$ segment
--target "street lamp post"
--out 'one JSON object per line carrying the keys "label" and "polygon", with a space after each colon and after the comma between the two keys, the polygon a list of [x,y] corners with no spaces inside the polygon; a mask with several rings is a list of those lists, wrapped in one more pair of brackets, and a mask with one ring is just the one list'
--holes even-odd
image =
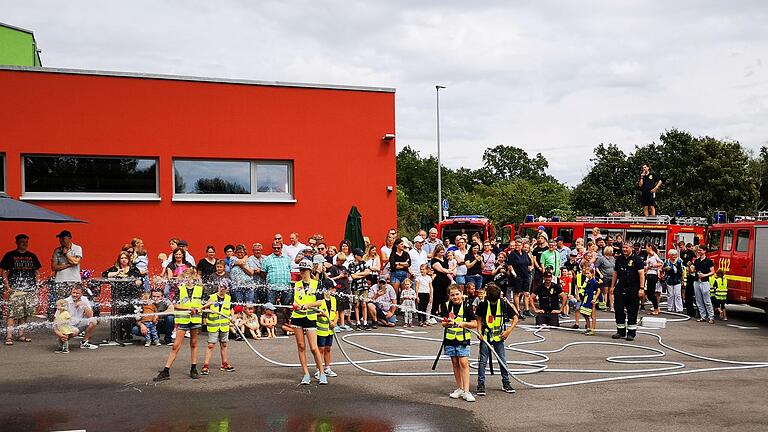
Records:
{"label": "street lamp post", "polygon": [[437,187],[438,207],[438,222],[443,221],[442,198],[441,171],[440,142],[440,122],[439,99],[439,90],[447,87],[436,84],[436,97],[437,131]]}

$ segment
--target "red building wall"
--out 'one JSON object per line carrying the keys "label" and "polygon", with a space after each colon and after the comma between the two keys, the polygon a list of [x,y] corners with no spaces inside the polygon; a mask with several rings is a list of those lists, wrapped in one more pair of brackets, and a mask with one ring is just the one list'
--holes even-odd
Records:
{"label": "red building wall", "polygon": [[[375,91],[196,81],[47,71],[0,69],[0,152],[6,156],[6,193],[17,199],[22,193],[21,154],[55,154],[158,157],[159,201],[33,201],[29,202],[85,220],[87,224],[60,224],[0,222],[0,250],[14,249],[13,237],[20,231],[31,235],[31,249],[47,264],[58,240],[53,236],[62,229],[72,230],[74,242],[84,247],[83,268],[101,271],[112,264],[121,246],[135,236],[143,238],[154,269],[158,252],[168,252],[167,239],[174,236],[189,240],[194,258],[201,259],[205,244],[214,244],[222,256],[224,244],[263,242],[266,251],[275,232],[282,233],[287,242],[290,231],[298,231],[303,240],[319,231],[333,244],[342,239],[347,213],[354,204],[361,211],[364,234],[379,244],[388,229],[396,225],[396,193],[387,191],[387,186],[395,186],[395,143],[382,140],[383,135],[395,132],[394,91],[386,89]],[[273,160],[292,160],[295,203],[173,202],[172,157],[216,159]]]}

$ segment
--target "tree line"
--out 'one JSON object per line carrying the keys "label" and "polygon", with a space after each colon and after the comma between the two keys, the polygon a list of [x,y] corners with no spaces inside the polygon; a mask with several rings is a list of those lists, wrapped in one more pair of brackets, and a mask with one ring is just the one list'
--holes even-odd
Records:
{"label": "tree line", "polygon": [[[717,210],[727,211],[730,218],[737,214],[751,215],[768,208],[768,147],[763,146],[756,155],[736,141],[694,136],[686,131],[672,129],[661,134],[658,141],[635,147],[633,152],[626,153],[612,143],[598,145],[594,150],[589,171],[576,187],[569,187],[548,173],[549,163],[540,152],[532,157],[522,149],[511,146],[501,145],[484,150],[482,167],[475,169],[441,167],[443,197],[449,200],[452,214],[479,214],[487,216],[497,224],[520,223],[527,214],[550,217],[556,215],[566,220],[579,215],[603,215],[615,211],[627,211],[641,215],[638,182],[642,164],[649,164],[665,182],[657,194],[658,214],[673,214],[679,209],[687,216],[709,217]],[[418,229],[431,227],[437,222],[437,159],[433,156],[424,157],[407,145],[397,154],[397,169],[398,227],[404,235],[413,236]]]}

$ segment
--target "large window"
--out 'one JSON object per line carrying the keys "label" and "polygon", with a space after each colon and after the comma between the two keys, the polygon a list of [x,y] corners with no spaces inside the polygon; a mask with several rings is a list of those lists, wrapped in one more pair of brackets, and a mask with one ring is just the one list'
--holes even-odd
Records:
{"label": "large window", "polygon": [[116,200],[147,199],[158,199],[158,159],[148,158],[74,156],[56,156],[28,155],[23,157],[23,181],[25,198],[59,199],[112,199]]}
{"label": "large window", "polygon": [[173,161],[174,175],[174,200],[186,200],[199,201],[203,200],[220,201],[293,201],[292,178],[292,163],[284,161],[248,161],[226,160],[185,160],[179,159]]}
{"label": "large window", "polygon": [[749,230],[739,230],[737,235],[736,250],[738,252],[746,252],[749,246],[750,232]]}
{"label": "large window", "polygon": [[712,230],[707,232],[707,250],[710,252],[717,252],[720,248],[722,233],[722,231],[718,230]]}
{"label": "large window", "polygon": [[733,239],[733,231],[732,229],[728,229],[724,231],[724,235],[722,243],[722,250],[725,251],[729,251],[732,249]]}

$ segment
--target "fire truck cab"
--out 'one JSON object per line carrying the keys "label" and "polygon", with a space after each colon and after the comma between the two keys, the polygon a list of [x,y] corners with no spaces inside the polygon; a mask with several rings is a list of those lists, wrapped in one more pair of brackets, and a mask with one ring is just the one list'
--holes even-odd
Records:
{"label": "fire truck cab", "polygon": [[660,255],[664,257],[667,250],[674,247],[680,241],[696,244],[703,242],[707,222],[705,218],[673,218],[667,215],[659,215],[651,217],[633,216],[587,216],[577,217],[575,221],[560,221],[558,217],[543,221],[536,221],[530,214],[524,223],[520,224],[517,231],[518,235],[534,237],[538,227],[542,226],[550,239],[561,236],[565,245],[572,247],[578,237],[586,240],[592,235],[592,229],[596,227],[600,229],[602,235],[610,235],[615,238],[619,234],[624,238],[624,242],[632,244],[639,243],[643,244],[650,243],[655,244],[659,249]]}
{"label": "fire truck cab", "polygon": [[467,234],[469,239],[475,233],[479,233],[483,241],[492,239],[494,236],[494,231],[492,223],[487,217],[479,215],[459,215],[449,217],[445,219],[437,224],[438,236],[442,241],[448,238],[452,244],[457,235]]}
{"label": "fire truck cab", "polygon": [[722,269],[728,282],[728,302],[742,303],[765,309],[768,314],[768,211],[763,211],[757,216],[750,217],[742,216],[735,216],[734,222],[718,223],[712,224],[707,230],[706,245],[708,257],[713,261],[716,270]]}

